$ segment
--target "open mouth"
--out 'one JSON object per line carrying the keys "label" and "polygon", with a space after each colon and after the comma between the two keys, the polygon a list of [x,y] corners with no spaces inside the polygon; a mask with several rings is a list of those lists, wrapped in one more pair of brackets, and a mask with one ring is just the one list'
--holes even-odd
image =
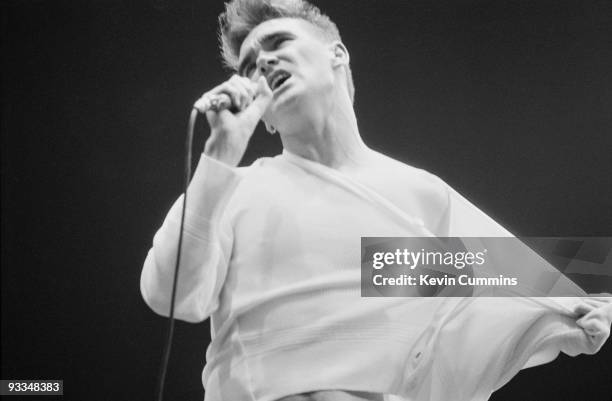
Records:
{"label": "open mouth", "polygon": [[268,84],[273,91],[277,89],[286,81],[292,76],[288,73],[284,71],[279,70],[271,75],[268,79]]}

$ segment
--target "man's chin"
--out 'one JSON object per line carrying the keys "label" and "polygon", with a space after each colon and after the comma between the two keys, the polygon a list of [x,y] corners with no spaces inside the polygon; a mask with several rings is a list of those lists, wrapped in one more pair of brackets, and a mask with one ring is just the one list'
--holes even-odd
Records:
{"label": "man's chin", "polygon": [[274,114],[283,114],[283,115],[295,113],[299,107],[301,103],[299,93],[291,88],[284,88],[282,92],[275,94],[271,104],[271,109]]}

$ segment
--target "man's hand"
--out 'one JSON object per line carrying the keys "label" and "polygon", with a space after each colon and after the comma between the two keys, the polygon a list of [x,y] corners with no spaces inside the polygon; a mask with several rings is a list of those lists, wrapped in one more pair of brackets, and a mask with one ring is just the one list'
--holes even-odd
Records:
{"label": "man's hand", "polygon": [[272,92],[263,76],[256,82],[244,77],[233,75],[230,79],[204,94],[202,99],[224,93],[230,97],[233,106],[232,110],[206,111],[206,116],[212,132],[205,145],[204,154],[232,166],[237,166],[244,154],[248,143],[259,121],[265,112],[272,98]]}
{"label": "man's hand", "polygon": [[576,322],[585,332],[591,342],[593,354],[598,351],[610,335],[610,327],[612,323],[612,298],[606,297],[591,297],[582,299],[575,309],[575,313],[580,317]]}

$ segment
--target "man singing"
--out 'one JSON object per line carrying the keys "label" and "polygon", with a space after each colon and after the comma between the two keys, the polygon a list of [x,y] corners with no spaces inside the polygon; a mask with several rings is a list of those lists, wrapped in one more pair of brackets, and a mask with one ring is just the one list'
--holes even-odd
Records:
{"label": "man singing", "polygon": [[[361,237],[507,236],[511,235],[434,175],[392,159],[367,147],[361,138],[353,106],[354,90],[348,54],[334,22],[304,0],[233,0],[219,19],[224,61],[238,73],[203,95],[195,106],[205,112],[211,132],[189,188],[176,310],[179,319],[197,323],[210,317],[212,337],[202,378],[208,400],[248,401],[299,400],[381,400],[394,396],[414,400],[485,400],[523,368],[551,361],[561,351],[571,355],[596,352],[608,337],[612,310],[605,298],[538,299],[522,298],[361,298],[360,293]],[[182,203],[179,197],[156,234],[142,270],[141,292],[148,305],[159,314],[168,315]],[[270,133],[279,133],[284,150],[279,156],[259,159],[249,167],[237,167],[260,119]],[[232,106],[215,112],[207,106],[221,93],[230,97]]]}

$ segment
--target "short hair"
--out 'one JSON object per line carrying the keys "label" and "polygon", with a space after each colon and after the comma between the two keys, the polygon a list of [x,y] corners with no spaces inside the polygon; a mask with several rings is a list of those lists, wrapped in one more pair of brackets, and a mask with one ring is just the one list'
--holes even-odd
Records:
{"label": "short hair", "polygon": [[[225,5],[225,11],[219,17],[219,40],[224,64],[234,70],[238,68],[238,58],[240,47],[247,36],[256,26],[268,20],[279,18],[292,18],[301,19],[308,22],[319,29],[325,39],[331,41],[341,39],[337,26],[328,16],[324,14],[315,6],[304,0],[233,0]],[[346,67],[347,78],[347,86],[350,99],[354,101],[354,85],[350,65]]]}

